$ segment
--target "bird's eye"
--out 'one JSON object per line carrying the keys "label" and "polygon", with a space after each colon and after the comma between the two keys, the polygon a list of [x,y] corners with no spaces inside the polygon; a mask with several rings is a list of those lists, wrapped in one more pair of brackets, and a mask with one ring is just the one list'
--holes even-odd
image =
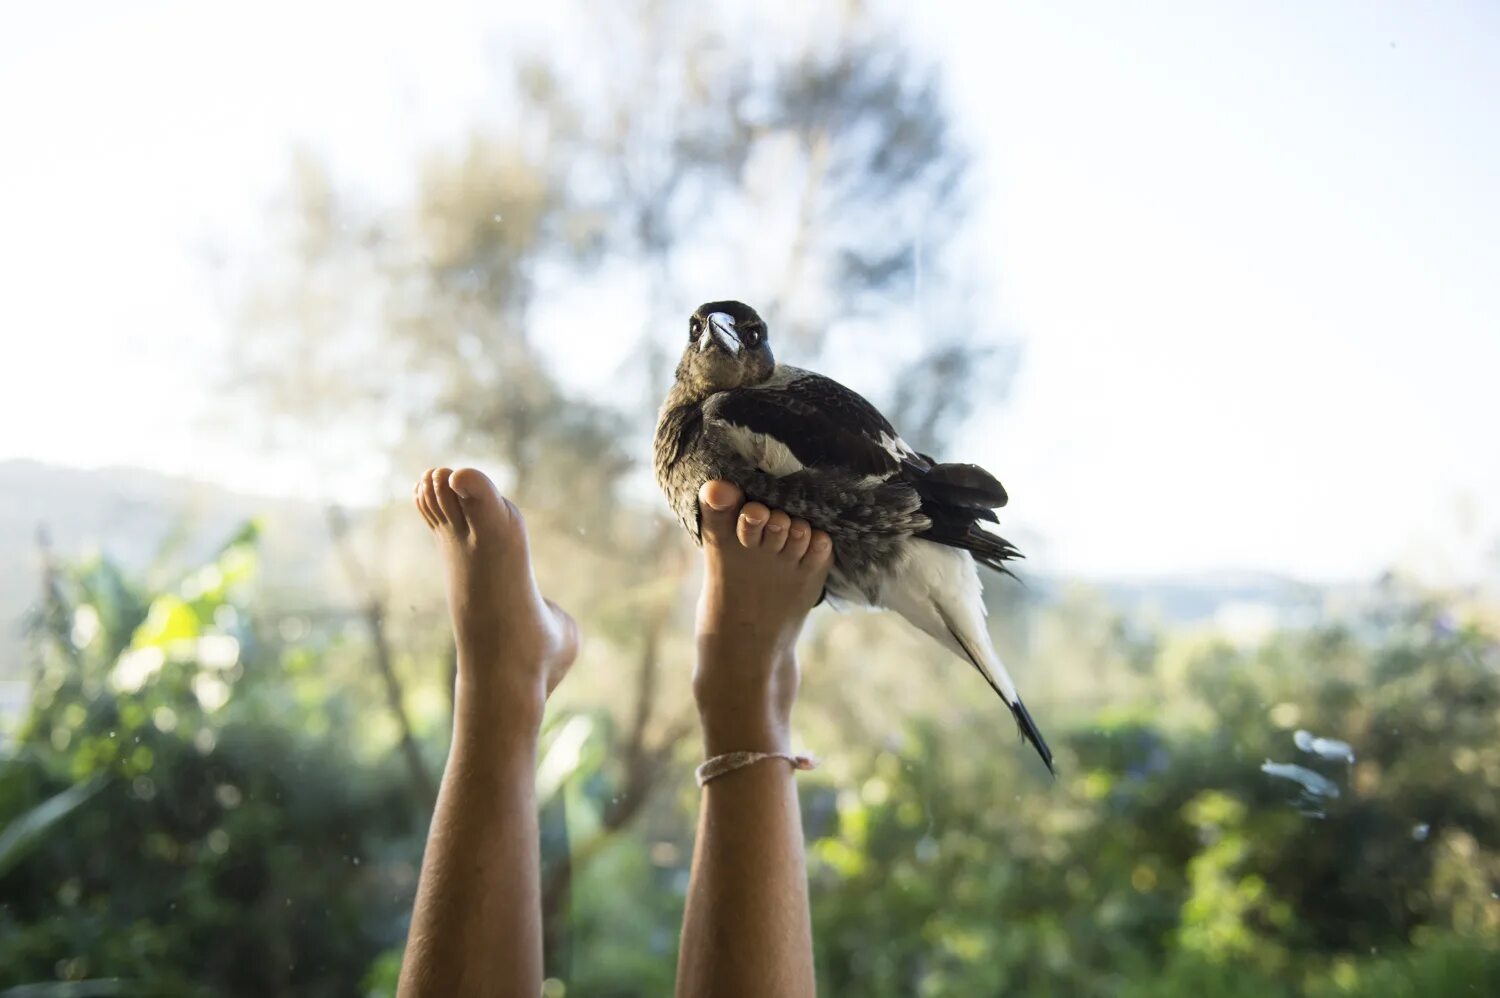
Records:
{"label": "bird's eye", "polygon": [[701,320],[695,317],[690,320],[690,342],[696,342],[699,338],[703,329]]}
{"label": "bird's eye", "polygon": [[747,347],[753,348],[759,345],[762,336],[759,330],[753,328],[747,329],[744,335],[744,342]]}

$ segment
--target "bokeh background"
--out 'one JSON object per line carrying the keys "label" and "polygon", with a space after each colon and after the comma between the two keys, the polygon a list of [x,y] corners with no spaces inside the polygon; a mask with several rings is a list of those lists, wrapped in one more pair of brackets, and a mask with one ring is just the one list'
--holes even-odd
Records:
{"label": "bokeh background", "polygon": [[1003,4],[556,2],[549,5],[73,2],[0,13],[0,565],[0,995],[391,994],[448,729],[453,658],[434,553],[406,497],[428,464],[482,466],[526,510],[544,587],[582,621],[588,645],[549,711],[540,765],[550,997],[669,994],[692,839],[696,739],[687,690],[697,560],[649,481],[649,433],[694,305],[739,296],[766,314],[780,358],[836,376],[880,403],[914,445],[992,468],[1012,492],[1002,530],[1028,554],[1016,581],[990,579],[991,629],[1059,757],[1055,782],[1016,741],[1009,715],[972,673],[890,618],[816,613],[806,636],[798,737],[825,765],[802,777],[821,991],[831,996],[1497,994],[1500,984],[1500,453],[1494,438],[1500,319],[1500,15],[1478,3]]}

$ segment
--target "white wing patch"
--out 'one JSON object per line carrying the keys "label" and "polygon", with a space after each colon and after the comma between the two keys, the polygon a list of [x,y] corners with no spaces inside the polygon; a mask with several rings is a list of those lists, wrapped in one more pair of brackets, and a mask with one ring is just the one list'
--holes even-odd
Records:
{"label": "white wing patch", "polygon": [[745,427],[725,421],[717,421],[724,429],[724,437],[739,454],[760,470],[775,477],[783,477],[803,470],[804,466],[784,443],[766,434],[753,432]]}
{"label": "white wing patch", "polygon": [[805,378],[813,376],[808,371],[789,365],[777,363],[770,377],[759,385],[760,388],[783,388]]}
{"label": "white wing patch", "polygon": [[886,432],[882,431],[879,440],[879,445],[899,463],[906,461],[920,462],[922,460],[912,448],[903,440]]}

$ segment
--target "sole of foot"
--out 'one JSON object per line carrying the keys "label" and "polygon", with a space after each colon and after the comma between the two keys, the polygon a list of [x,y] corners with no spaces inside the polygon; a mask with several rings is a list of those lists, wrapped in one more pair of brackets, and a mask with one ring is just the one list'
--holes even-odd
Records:
{"label": "sole of foot", "polygon": [[534,684],[544,697],[561,679],[576,656],[579,632],[571,617],[539,593],[531,568],[528,539],[522,515],[483,473],[470,467],[456,470],[440,467],[427,470],[414,487],[414,503],[436,539],[445,565],[448,598],[459,659],[460,679],[480,686],[521,684],[523,691]]}

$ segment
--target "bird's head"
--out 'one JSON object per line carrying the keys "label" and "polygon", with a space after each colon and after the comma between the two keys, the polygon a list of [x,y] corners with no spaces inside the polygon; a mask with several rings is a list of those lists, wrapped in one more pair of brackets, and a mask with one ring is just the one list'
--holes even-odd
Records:
{"label": "bird's head", "polygon": [[770,378],[776,365],[769,345],[766,325],[754,309],[738,301],[713,301],[701,306],[690,316],[687,347],[676,371],[677,381],[694,394],[703,396],[748,385],[756,385]]}

